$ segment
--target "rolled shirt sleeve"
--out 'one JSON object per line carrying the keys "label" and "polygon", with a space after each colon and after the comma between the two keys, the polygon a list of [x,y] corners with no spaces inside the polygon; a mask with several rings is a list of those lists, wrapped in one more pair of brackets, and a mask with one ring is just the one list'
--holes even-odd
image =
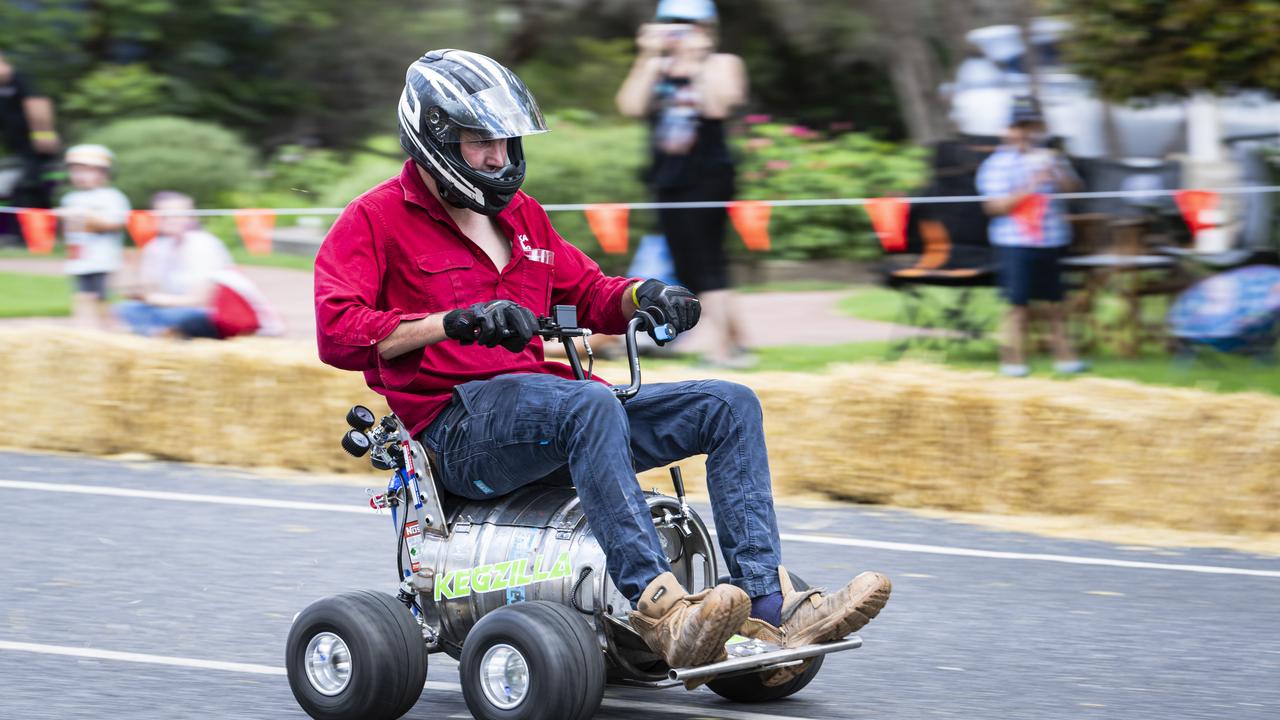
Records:
{"label": "rolled shirt sleeve", "polygon": [[425,317],[428,313],[413,313],[397,308],[377,309],[385,263],[382,241],[376,221],[362,205],[354,203],[345,209],[328,233],[317,255],[314,273],[314,292],[318,351],[321,361],[342,369],[362,371],[375,370],[378,365],[377,343],[388,336],[401,322]]}

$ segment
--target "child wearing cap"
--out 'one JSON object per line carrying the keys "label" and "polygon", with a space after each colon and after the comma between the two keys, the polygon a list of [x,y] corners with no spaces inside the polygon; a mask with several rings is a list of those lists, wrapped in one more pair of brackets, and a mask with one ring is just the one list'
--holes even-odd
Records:
{"label": "child wearing cap", "polygon": [[73,190],[64,196],[58,210],[62,225],[67,254],[66,272],[73,278],[73,318],[82,326],[105,328],[111,323],[110,309],[106,302],[108,278],[121,267],[123,256],[123,235],[131,207],[126,195],[110,185],[113,154],[105,146],[81,144],[69,148],[64,158]]}
{"label": "child wearing cap", "polygon": [[1004,143],[980,166],[976,178],[977,189],[984,198],[984,210],[992,218],[989,229],[991,243],[996,246],[1002,297],[1010,304],[1005,323],[1006,341],[1001,352],[1000,373],[1017,378],[1029,374],[1025,348],[1030,302],[1043,302],[1050,322],[1056,372],[1068,374],[1083,372],[1088,366],[1077,358],[1067,336],[1063,287],[1058,263],[1063,249],[1071,242],[1070,229],[1058,201],[1048,202],[1038,223],[1028,225],[1014,216],[1022,204],[1037,195],[1078,190],[1082,184],[1065,159],[1049,148],[1046,121],[1037,103],[1030,97],[1015,98]]}

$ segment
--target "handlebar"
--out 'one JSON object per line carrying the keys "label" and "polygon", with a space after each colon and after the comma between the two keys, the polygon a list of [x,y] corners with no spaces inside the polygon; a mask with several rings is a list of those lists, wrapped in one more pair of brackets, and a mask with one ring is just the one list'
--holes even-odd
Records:
{"label": "handlebar", "polygon": [[[625,334],[625,341],[630,377],[629,385],[610,387],[613,392],[622,402],[638,394],[641,384],[641,378],[638,348],[636,338],[638,331],[648,332],[661,345],[675,339],[678,334],[673,325],[668,323],[657,308],[638,309],[629,322]],[[559,305],[553,308],[553,316],[540,318],[538,333],[545,340],[558,340],[563,344],[575,377],[580,380],[587,380],[587,372],[583,371],[577,349],[571,339],[579,337],[586,338],[592,334],[589,329],[577,327],[576,307]]]}

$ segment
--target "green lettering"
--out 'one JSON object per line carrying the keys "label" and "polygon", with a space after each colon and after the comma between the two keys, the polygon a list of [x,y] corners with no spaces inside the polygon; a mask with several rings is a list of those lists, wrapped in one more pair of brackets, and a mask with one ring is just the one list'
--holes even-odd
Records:
{"label": "green lettering", "polygon": [[512,586],[521,586],[531,584],[535,579],[527,573],[527,559],[522,558],[515,561],[514,576],[512,582]]}
{"label": "green lettering", "polygon": [[475,568],[472,572],[472,587],[475,592],[487,592],[492,589],[490,583],[490,574],[492,569],[492,565],[483,565]]}
{"label": "green lettering", "polygon": [[454,590],[459,595],[469,595],[471,591],[470,586],[472,578],[472,571],[471,569],[457,571],[457,576],[454,580]]}
{"label": "green lettering", "polygon": [[535,558],[536,568],[534,576],[535,582],[542,582],[547,580],[550,576],[549,570],[545,569],[546,562],[546,556],[540,555]]}
{"label": "green lettering", "polygon": [[551,571],[550,577],[554,579],[558,578],[572,577],[572,568],[570,562],[570,556],[568,552],[563,552],[559,554],[556,562]]}
{"label": "green lettering", "polygon": [[434,599],[439,602],[442,597],[449,598],[453,598],[458,597],[451,587],[455,572],[450,572],[438,578],[434,584]]}
{"label": "green lettering", "polygon": [[490,590],[498,590],[507,589],[510,585],[510,579],[511,561],[506,561],[493,565],[493,571],[495,576],[494,580],[490,585]]}

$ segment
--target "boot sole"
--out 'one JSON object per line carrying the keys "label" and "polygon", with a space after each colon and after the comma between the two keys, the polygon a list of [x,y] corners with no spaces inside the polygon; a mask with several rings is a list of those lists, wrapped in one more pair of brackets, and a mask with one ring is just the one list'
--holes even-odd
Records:
{"label": "boot sole", "polygon": [[860,593],[849,600],[852,607],[847,612],[832,614],[819,623],[803,629],[793,636],[788,632],[788,645],[794,647],[840,639],[860,629],[876,617],[885,606],[891,593],[891,583],[888,578],[877,573],[865,573],[854,580],[870,575],[866,582],[868,586]]}

